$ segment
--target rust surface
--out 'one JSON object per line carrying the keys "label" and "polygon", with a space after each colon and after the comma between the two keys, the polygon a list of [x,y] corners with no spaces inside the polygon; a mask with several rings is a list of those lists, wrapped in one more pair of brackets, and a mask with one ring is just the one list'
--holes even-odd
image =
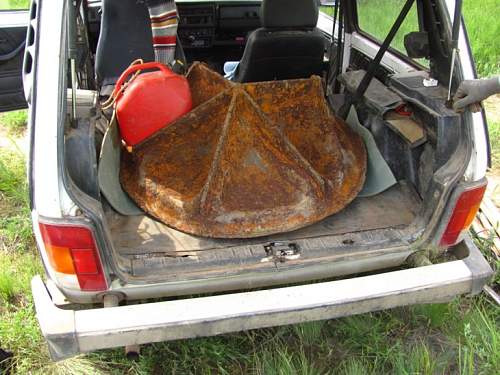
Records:
{"label": "rust surface", "polygon": [[123,152],[121,168],[121,180],[123,187],[142,209],[163,222],[179,230],[202,236],[232,238],[248,238],[293,230],[311,224],[339,211],[354,199],[363,186],[366,168],[366,151],[361,138],[339,119],[331,114],[324,97],[320,78],[241,84],[231,83],[201,63],[194,63],[187,75],[192,90],[194,109],[185,116],[136,147],[132,153]]}

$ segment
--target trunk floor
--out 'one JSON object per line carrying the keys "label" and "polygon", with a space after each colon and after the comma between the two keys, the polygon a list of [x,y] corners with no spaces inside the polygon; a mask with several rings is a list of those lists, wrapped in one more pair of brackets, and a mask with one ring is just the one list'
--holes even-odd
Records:
{"label": "trunk floor", "polygon": [[336,235],[404,226],[411,224],[418,213],[421,205],[421,200],[413,189],[405,183],[401,182],[384,192],[372,197],[358,198],[342,211],[319,222],[295,231],[257,238],[245,239],[216,239],[199,237],[178,231],[147,216],[121,216],[109,208],[107,216],[115,248],[124,257],[167,252],[181,252],[220,249],[278,241],[287,241]]}

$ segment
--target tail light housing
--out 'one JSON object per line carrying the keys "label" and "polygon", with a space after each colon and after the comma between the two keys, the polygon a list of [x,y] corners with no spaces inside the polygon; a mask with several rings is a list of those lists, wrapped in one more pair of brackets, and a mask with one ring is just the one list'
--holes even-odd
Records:
{"label": "tail light housing", "polygon": [[487,186],[486,180],[483,184],[463,191],[458,198],[454,207],[446,228],[440,240],[440,245],[444,247],[455,245],[460,239],[460,234],[463,232],[468,230],[474,219],[478,211]]}
{"label": "tail light housing", "polygon": [[101,261],[92,230],[86,226],[66,225],[61,225],[45,223],[38,223],[48,260],[54,271],[63,274],[76,276],[81,290],[84,291],[105,291],[108,287],[107,281],[104,274]]}

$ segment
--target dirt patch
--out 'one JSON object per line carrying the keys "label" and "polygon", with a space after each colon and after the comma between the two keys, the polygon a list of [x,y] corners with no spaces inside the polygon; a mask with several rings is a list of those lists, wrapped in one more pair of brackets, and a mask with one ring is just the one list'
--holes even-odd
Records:
{"label": "dirt patch", "polygon": [[485,100],[483,103],[489,121],[498,122],[500,122],[500,94],[499,94],[492,96]]}
{"label": "dirt patch", "polygon": [[0,126],[0,149],[12,151],[20,151],[26,155],[28,148],[28,141],[26,135],[26,133],[20,136],[15,136],[9,135],[8,131],[4,127]]}
{"label": "dirt patch", "polygon": [[488,184],[487,191],[486,195],[493,201],[496,206],[500,208],[500,175],[498,170],[496,171],[492,171],[488,172],[487,176],[488,180]]}
{"label": "dirt patch", "polygon": [[[487,116],[490,128],[490,140],[493,146],[495,140],[491,138],[495,136],[495,131],[493,131],[492,127],[494,123],[499,124],[500,122],[500,93],[491,97],[484,101],[484,107],[486,111]],[[494,165],[492,169],[488,172],[487,176],[488,180],[488,185],[487,194],[495,204],[498,207],[500,207],[500,169],[498,165]]]}

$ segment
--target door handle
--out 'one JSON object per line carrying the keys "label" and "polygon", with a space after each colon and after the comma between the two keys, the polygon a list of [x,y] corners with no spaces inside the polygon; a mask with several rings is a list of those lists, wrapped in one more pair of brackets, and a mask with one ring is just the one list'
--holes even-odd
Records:
{"label": "door handle", "polygon": [[10,60],[16,56],[18,54],[23,51],[26,43],[24,42],[23,41],[20,45],[10,52],[3,54],[0,55],[0,62],[2,62]]}

